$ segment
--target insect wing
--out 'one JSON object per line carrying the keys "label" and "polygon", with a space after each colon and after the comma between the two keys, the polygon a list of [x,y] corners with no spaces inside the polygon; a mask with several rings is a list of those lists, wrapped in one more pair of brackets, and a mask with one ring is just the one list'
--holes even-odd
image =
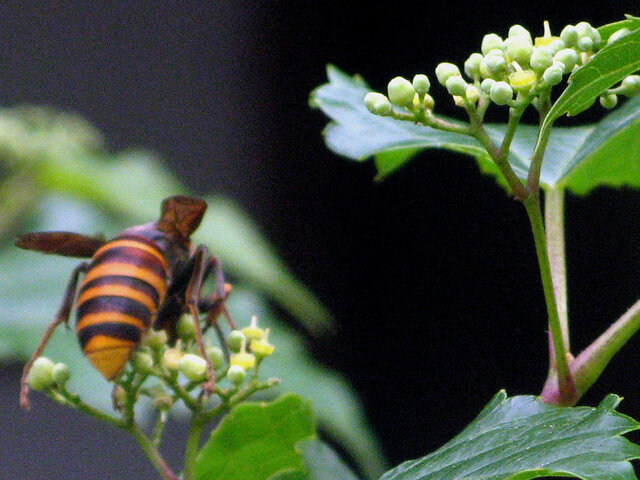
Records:
{"label": "insect wing", "polygon": [[64,256],[84,258],[90,258],[102,246],[106,243],[104,239],[100,237],[93,237],[71,232],[33,232],[19,236],[15,244],[17,246],[24,249],[39,251],[48,254],[55,254]]}

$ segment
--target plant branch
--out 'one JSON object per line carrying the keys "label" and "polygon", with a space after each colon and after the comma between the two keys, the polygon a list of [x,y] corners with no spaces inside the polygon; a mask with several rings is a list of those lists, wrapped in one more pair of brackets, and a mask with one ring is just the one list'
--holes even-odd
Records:
{"label": "plant branch", "polygon": [[567,353],[565,348],[555,295],[553,281],[546,242],[546,237],[539,198],[539,191],[530,193],[524,203],[530,221],[536,249],[547,310],[548,321],[551,337],[551,345],[553,349],[553,359],[550,366],[550,378],[557,373],[558,390],[557,394],[558,398],[553,398],[543,395],[543,399],[549,403],[572,404],[576,401],[576,390],[573,378],[569,367]]}
{"label": "plant branch", "polygon": [[578,392],[582,396],[597,379],[612,358],[640,328],[640,299],[605,331],[593,343],[577,356],[572,365],[572,369]]}
{"label": "plant branch", "polygon": [[556,303],[560,325],[562,332],[562,337],[566,351],[570,353],[570,343],[568,319],[567,294],[566,256],[565,247],[564,216],[564,189],[551,188],[545,192],[545,224],[546,238]]}
{"label": "plant branch", "polygon": [[156,469],[162,476],[164,480],[178,480],[178,477],[166,463],[153,443],[136,423],[133,423],[126,429],[131,433]]}

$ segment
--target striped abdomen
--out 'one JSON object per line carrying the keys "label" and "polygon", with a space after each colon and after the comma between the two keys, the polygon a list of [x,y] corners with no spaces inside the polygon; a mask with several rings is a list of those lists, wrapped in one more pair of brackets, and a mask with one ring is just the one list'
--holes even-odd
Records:
{"label": "striped abdomen", "polygon": [[77,321],[76,330],[82,349],[96,368],[109,380],[114,379],[124,368],[133,351],[139,345],[142,333],[151,326],[167,291],[167,275],[169,266],[164,256],[152,242],[139,237],[127,237],[123,236],[107,243],[96,252],[79,290],[77,302]]}

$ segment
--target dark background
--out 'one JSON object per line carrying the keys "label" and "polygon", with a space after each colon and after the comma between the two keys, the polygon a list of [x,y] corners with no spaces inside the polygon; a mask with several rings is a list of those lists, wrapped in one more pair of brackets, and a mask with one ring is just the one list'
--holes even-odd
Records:
{"label": "dark background", "polygon": [[[0,100],[5,106],[25,103],[48,104],[83,114],[102,131],[113,149],[141,146],[152,148],[196,192],[216,191],[237,200],[257,222],[298,277],[310,287],[334,313],[341,327],[336,340],[312,344],[316,357],[344,373],[356,387],[392,464],[428,453],[458,433],[501,387],[513,394],[539,393],[547,369],[545,311],[532,241],[524,210],[477,170],[470,158],[432,150],[383,183],[374,184],[372,164],[357,164],[335,156],[324,147],[321,131],[327,119],[307,106],[308,92],[325,81],[325,65],[330,62],[351,73],[361,73],[374,88],[383,90],[391,77],[422,72],[432,75],[438,61],[463,62],[489,31],[505,34],[512,23],[520,23],[539,35],[545,18],[557,33],[565,24],[588,20],[597,25],[620,19],[624,13],[638,14],[637,1],[597,2],[403,2],[278,2],[247,0],[188,4],[67,2],[63,4],[4,4],[0,9]],[[640,193],[599,189],[586,198],[567,198],[567,235],[574,351],[578,351],[636,300],[640,287]],[[31,414],[18,413],[15,396],[19,365],[3,369],[2,411],[3,457],[0,478],[131,478],[131,466],[139,464],[140,478],[154,474],[133,443],[124,455],[120,436],[40,398]],[[640,344],[636,338],[627,346],[581,403],[594,405],[611,391],[627,397],[620,409],[640,418],[639,366]],[[439,112],[455,114],[442,90],[434,89]],[[602,113],[597,110],[582,117],[593,120]]]}

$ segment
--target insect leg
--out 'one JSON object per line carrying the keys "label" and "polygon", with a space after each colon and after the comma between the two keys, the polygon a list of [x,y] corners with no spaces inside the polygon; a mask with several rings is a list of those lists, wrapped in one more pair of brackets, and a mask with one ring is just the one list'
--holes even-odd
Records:
{"label": "insect leg", "polygon": [[230,355],[222,329],[217,321],[217,319],[221,313],[228,295],[231,293],[232,287],[230,284],[224,284],[224,296],[221,297],[218,292],[214,292],[210,295],[199,300],[199,311],[207,313],[207,319],[203,331],[206,332],[208,328],[213,326],[218,337],[220,345],[223,350],[226,359],[229,360]]}
{"label": "insect leg", "polygon": [[21,379],[20,400],[20,406],[24,409],[30,409],[30,403],[28,397],[29,391],[29,387],[27,383],[27,377],[36,359],[41,355],[58,325],[62,323],[68,323],[68,321],[75,296],[80,273],[85,273],[88,269],[90,263],[82,262],[72,270],[71,278],[68,283],[62,303],[53,322],[47,328],[38,346],[24,367]]}
{"label": "insect leg", "polygon": [[204,391],[211,393],[214,391],[215,383],[215,376],[214,369],[206,353],[200,321],[199,308],[200,291],[209,265],[208,250],[206,246],[201,245],[197,247],[194,256],[194,266],[190,280],[187,287],[185,296],[186,304],[194,320],[194,324],[196,332],[195,339],[200,351],[201,356],[206,360],[209,380],[203,387]]}

